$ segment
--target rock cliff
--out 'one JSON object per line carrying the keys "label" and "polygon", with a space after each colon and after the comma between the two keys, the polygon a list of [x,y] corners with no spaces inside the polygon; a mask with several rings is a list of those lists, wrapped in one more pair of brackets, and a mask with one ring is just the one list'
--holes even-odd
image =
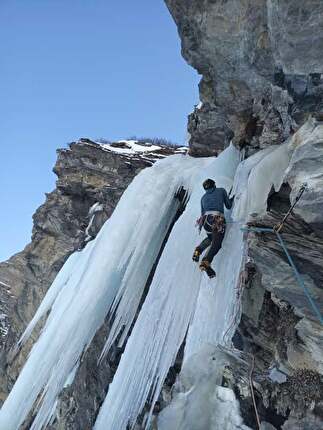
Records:
{"label": "rock cliff", "polygon": [[[255,357],[255,385],[257,389],[257,399],[261,417],[279,429],[299,428],[303,429],[310,428],[314,430],[322,427],[323,419],[321,408],[323,397],[323,345],[322,341],[323,327],[298,281],[276,236],[270,233],[249,233],[248,238],[248,259],[247,270],[250,276],[242,298],[242,316],[238,332],[241,336],[242,345],[238,346]],[[321,187],[323,123],[312,119],[307,126],[308,136],[306,140],[299,131],[292,138],[300,143],[295,151],[290,163],[284,184],[278,193],[273,193],[268,202],[268,211],[265,217],[255,217],[251,224],[258,226],[274,227],[288,210],[302,182],[307,182],[308,188],[281,230],[282,239],[301,276],[307,289],[323,316],[322,266],[323,258],[321,216],[322,187]]]}
{"label": "rock cliff", "polygon": [[252,0],[165,0],[178,28],[182,43],[182,53],[187,62],[195,68],[202,77],[199,88],[201,103],[189,117],[188,130],[191,136],[190,142],[191,154],[196,155],[215,154],[231,141],[242,147],[247,145],[257,148],[276,143],[280,143],[302,124],[309,113],[319,111],[322,107],[323,83],[321,78],[322,64],[320,53],[323,47],[322,25],[323,17],[323,4],[318,0],[295,1],[261,0],[256,2]]}
{"label": "rock cliff", "polygon": [[[196,156],[215,155],[232,141],[236,145],[245,149],[245,156],[269,145],[281,144],[293,136],[299,143],[290,165],[288,174],[280,192],[270,194],[267,217],[253,217],[252,225],[272,227],[285,215],[303,182],[307,182],[308,188],[282,231],[284,241],[318,307],[323,311],[322,266],[322,150],[323,134],[322,121],[323,101],[322,58],[320,54],[323,48],[323,3],[315,0],[295,1],[261,0],[256,2],[249,0],[165,0],[178,27],[184,59],[202,75],[199,87],[201,102],[189,117],[190,153]],[[298,285],[283,250],[274,235],[262,233],[249,233],[247,240],[248,245],[247,284],[242,296],[242,318],[234,340],[236,347],[251,354],[255,358],[254,383],[259,414],[264,428],[317,430],[323,427],[322,344],[323,330],[305,296]],[[250,393],[248,400],[239,394],[246,425],[257,429]],[[306,136],[296,132],[310,116]],[[238,394],[249,389],[238,384],[234,387]]]}

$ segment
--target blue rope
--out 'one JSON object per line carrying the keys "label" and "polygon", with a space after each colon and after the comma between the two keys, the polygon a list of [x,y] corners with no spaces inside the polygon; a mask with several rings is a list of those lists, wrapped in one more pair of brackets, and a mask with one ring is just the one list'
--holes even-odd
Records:
{"label": "blue rope", "polygon": [[296,279],[299,285],[303,290],[314,312],[318,318],[321,324],[323,325],[323,317],[317,305],[311,296],[309,291],[306,286],[293,260],[286,246],[280,233],[275,231],[271,228],[247,227],[246,229],[245,227],[240,230],[244,231],[265,232],[270,232],[275,234],[278,239],[280,244],[286,255],[290,265],[292,268]]}

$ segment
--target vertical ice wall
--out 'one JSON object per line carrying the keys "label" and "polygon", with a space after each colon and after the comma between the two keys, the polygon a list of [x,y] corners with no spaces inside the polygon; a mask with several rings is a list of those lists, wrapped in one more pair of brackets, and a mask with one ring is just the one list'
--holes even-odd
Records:
{"label": "vertical ice wall", "polygon": [[[239,164],[235,177],[233,192],[235,196],[235,204],[222,249],[214,261],[218,275],[216,287],[212,289],[202,282],[193,321],[187,334],[183,365],[174,390],[172,401],[158,416],[158,429],[163,430],[171,428],[175,430],[250,430],[242,421],[239,405],[232,390],[219,386],[222,376],[224,365],[239,358],[236,354],[228,354],[232,337],[239,322],[241,310],[240,303],[241,286],[240,277],[240,267],[242,268],[246,254],[244,233],[240,229],[251,213],[257,212],[261,214],[265,212],[267,196],[272,186],[277,190],[282,183],[292,150],[289,145],[272,147],[258,153]],[[224,353],[218,345],[225,346]],[[238,366],[244,366],[242,361]]]}
{"label": "vertical ice wall", "polygon": [[232,390],[221,386],[224,366],[228,364],[228,356],[222,353],[216,345],[208,344],[204,344],[199,350],[199,352],[191,356],[183,365],[180,374],[177,379],[175,389],[173,390],[171,403],[165,408],[161,412],[158,416],[157,430],[252,430],[243,424],[243,420],[240,413],[240,405]]}
{"label": "vertical ice wall", "polygon": [[230,345],[232,336],[235,329],[234,321],[237,303],[236,301],[238,293],[240,271],[244,254],[244,247],[243,232],[241,231],[242,223],[236,223],[228,224],[227,230],[223,246],[213,264],[213,266],[217,274],[217,280],[210,289],[210,283],[204,278],[202,281],[195,312],[193,320],[189,328],[186,341],[184,357],[184,362],[193,355],[198,352],[206,343]]}
{"label": "vertical ice wall", "polygon": [[[238,151],[231,146],[218,159],[194,159],[187,156],[173,156],[161,161],[141,173],[128,188],[111,218],[98,235],[81,253],[71,256],[53,284],[21,340],[24,342],[39,319],[51,310],[41,335],[6,402],[0,412],[0,430],[17,430],[38,398],[38,412],[31,429],[41,429],[49,421],[58,394],[66,382],[71,371],[77,367],[82,351],[86,348],[112,306],[117,315],[113,337],[130,327],[150,271],[177,206],[172,196],[181,184],[192,193],[187,209],[174,227],[157,268],[150,290],[128,342],[126,349],[95,426],[99,430],[124,430],[129,422],[134,423],[150,395],[153,404],[157,399],[168,371],[189,328],[185,353],[185,360],[206,343],[222,342],[236,306],[234,290],[243,256],[243,239],[239,224],[229,224],[223,247],[214,264],[218,274],[216,282],[210,283],[191,261],[192,250],[201,239],[193,227],[200,210],[201,182],[207,177],[213,177],[218,185],[230,189],[239,159]],[[280,147],[260,152],[239,165],[234,188],[236,199],[233,220],[243,222],[254,208],[263,212],[268,192],[273,184],[279,186],[290,155],[288,149]]]}
{"label": "vertical ice wall", "polygon": [[[173,229],[157,268],[151,287],[127,345],[116,373],[96,422],[94,430],[125,430],[128,423],[134,425],[147,400],[150,400],[152,407],[157,400],[166,376],[188,331],[184,361],[202,348],[206,343],[219,344],[230,343],[235,326],[229,327],[236,311],[237,301],[235,289],[239,281],[240,270],[244,254],[244,242],[241,227],[255,207],[262,212],[266,209],[265,204],[272,185],[279,187],[289,160],[289,151],[287,147],[270,148],[241,163],[236,174],[234,189],[236,200],[231,222],[227,213],[229,221],[227,232],[223,246],[215,261],[217,276],[216,282],[208,280],[191,261],[192,251],[200,239],[196,230],[193,229],[194,221],[199,215],[202,191],[201,182],[207,177],[213,177],[218,185],[230,189],[239,159],[238,151],[231,146],[209,165],[196,179],[196,183],[186,210]],[[231,333],[225,338],[228,328]],[[149,428],[149,417],[147,423]]]}
{"label": "vertical ice wall", "polygon": [[241,228],[248,219],[249,215],[254,213],[261,214],[266,213],[267,198],[272,186],[278,191],[280,187],[291,156],[291,149],[287,144],[279,146],[273,146],[258,152],[249,158],[241,162],[238,167],[235,176],[232,193],[235,197],[234,207],[230,218],[227,213],[228,226],[222,248],[213,265],[217,273],[216,288],[210,289],[207,281],[202,282],[193,321],[188,332],[185,349],[184,361],[197,352],[205,343],[220,344],[229,346],[235,330],[235,317],[240,304],[238,300],[239,290],[239,280],[240,270],[243,263],[245,244]]}
{"label": "vertical ice wall", "polygon": [[192,263],[192,252],[201,238],[194,226],[195,221],[200,215],[200,199],[203,193],[202,181],[209,177],[214,178],[219,186],[225,187],[228,191],[232,185],[234,174],[239,161],[239,153],[232,145],[217,158],[206,168],[201,170],[199,175],[194,178],[194,185],[191,196],[185,211],[174,227],[166,245],[156,270],[155,275],[148,294],[127,344],[126,348],[95,425],[95,430],[125,430],[129,421],[133,425],[149,396],[152,400],[152,405],[156,402],[168,371],[174,361],[185,336],[196,306],[196,302],[203,276],[196,265]]}
{"label": "vertical ice wall", "polygon": [[22,344],[28,337],[38,320],[50,310],[50,314],[39,339],[33,348],[27,361],[0,412],[0,430],[17,430],[28,414],[38,398],[37,414],[31,427],[32,430],[40,429],[48,423],[57,397],[84,350],[88,346],[96,331],[102,324],[119,290],[123,292],[126,286],[131,290],[131,308],[123,320],[130,324],[133,316],[132,309],[137,306],[153,264],[179,203],[173,197],[179,186],[184,184],[189,192],[191,179],[209,163],[211,159],[194,159],[188,156],[174,155],[158,162],[152,167],[141,172],[127,189],[110,219],[106,223],[94,241],[88,244],[82,252],[72,255],[61,270],[21,340]]}

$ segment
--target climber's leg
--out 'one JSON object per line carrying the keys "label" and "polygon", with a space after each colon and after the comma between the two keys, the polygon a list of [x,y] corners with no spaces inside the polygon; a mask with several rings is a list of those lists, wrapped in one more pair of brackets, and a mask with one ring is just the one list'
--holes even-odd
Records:
{"label": "climber's leg", "polygon": [[224,219],[218,219],[214,224],[212,233],[211,238],[211,245],[203,259],[200,265],[201,270],[206,272],[210,278],[215,277],[216,275],[215,271],[212,269],[211,264],[215,255],[218,253],[221,248],[223,240],[225,233],[225,223]]}
{"label": "climber's leg", "polygon": [[207,260],[211,264],[215,256],[219,251],[221,248],[223,240],[225,233],[225,228],[223,232],[219,232],[216,230],[213,231],[211,245],[203,260]]}
{"label": "climber's leg", "polygon": [[209,235],[196,247],[192,257],[193,261],[198,262],[199,260],[200,255],[211,245],[212,241],[212,236],[211,234],[207,234]]}

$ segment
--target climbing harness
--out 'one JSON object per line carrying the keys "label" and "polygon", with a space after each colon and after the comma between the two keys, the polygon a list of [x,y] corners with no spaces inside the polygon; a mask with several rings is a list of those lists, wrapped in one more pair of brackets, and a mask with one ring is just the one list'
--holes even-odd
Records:
{"label": "climbing harness", "polygon": [[213,227],[212,227],[214,231],[216,231],[219,233],[224,233],[225,231],[225,219],[223,215],[218,215],[214,217]]}
{"label": "climbing harness", "polygon": [[275,232],[279,233],[283,227],[288,218],[291,214],[296,205],[299,201],[301,198],[303,194],[307,189],[308,188],[307,183],[303,183],[300,188],[298,193],[293,204],[288,211],[282,220],[282,221],[275,225],[273,229]]}
{"label": "climbing harness", "polygon": [[211,212],[207,212],[201,217],[196,221],[196,224],[199,228],[201,232],[202,227],[204,227],[206,231],[211,235],[212,231],[216,231],[220,233],[224,233],[225,229],[225,220],[224,216],[221,212],[215,211],[209,211]]}
{"label": "climbing harness", "polygon": [[207,215],[206,218],[204,225],[206,231],[211,230],[211,231],[215,231],[219,233],[224,233],[225,231],[225,220],[224,216],[220,213],[219,214],[211,215]]}

